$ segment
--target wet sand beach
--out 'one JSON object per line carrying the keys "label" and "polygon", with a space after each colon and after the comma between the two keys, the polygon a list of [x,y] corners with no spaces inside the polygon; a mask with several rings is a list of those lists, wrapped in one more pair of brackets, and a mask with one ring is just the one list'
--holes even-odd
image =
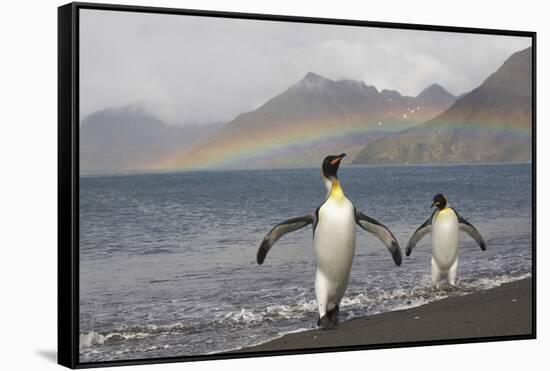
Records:
{"label": "wet sand beach", "polygon": [[529,335],[532,331],[532,283],[530,278],[505,284],[495,288],[466,295],[448,298],[410,309],[400,310],[354,319],[340,323],[336,329],[327,331],[323,330],[313,330],[290,334],[263,344],[239,350],[238,352],[257,352],[283,350],[291,350],[358,345],[368,345],[437,340],[446,340],[515,335]]}

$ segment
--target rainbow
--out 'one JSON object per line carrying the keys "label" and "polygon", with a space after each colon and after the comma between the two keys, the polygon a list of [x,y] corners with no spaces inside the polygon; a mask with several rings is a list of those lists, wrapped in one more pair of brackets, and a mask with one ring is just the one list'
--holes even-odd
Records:
{"label": "rainbow", "polygon": [[159,168],[204,169],[225,167],[230,164],[237,164],[245,160],[269,155],[270,153],[279,152],[294,146],[312,145],[329,139],[338,140],[358,134],[372,133],[374,130],[348,123],[334,125],[333,121],[316,120],[305,123],[284,125],[283,127],[274,125],[261,130],[252,130],[246,133],[245,138],[230,135],[228,136],[216,135],[203,143],[182,154],[178,154],[165,159],[155,165]]}
{"label": "rainbow", "polygon": [[[241,164],[255,158],[267,157],[273,154],[292,151],[294,146],[311,146],[328,141],[342,141],[342,145],[346,145],[346,140],[354,137],[360,135],[367,136],[388,127],[399,129],[398,124],[390,123],[378,127],[372,124],[368,126],[345,122],[336,125],[330,120],[316,120],[305,123],[294,123],[282,125],[272,125],[259,130],[252,129],[243,135],[231,134],[231,130],[224,130],[201,144],[184,153],[175,154],[156,163],[154,167],[161,169],[182,169],[186,170],[203,169],[212,169],[228,167],[237,167]],[[503,117],[487,117],[477,121],[460,122],[460,127],[463,133],[474,137],[481,136],[496,136],[504,141],[510,140],[519,141],[527,145],[531,144],[532,132],[530,113],[527,117],[518,117],[514,115]],[[422,125],[433,130],[429,122]],[[346,147],[341,150],[346,151]]]}

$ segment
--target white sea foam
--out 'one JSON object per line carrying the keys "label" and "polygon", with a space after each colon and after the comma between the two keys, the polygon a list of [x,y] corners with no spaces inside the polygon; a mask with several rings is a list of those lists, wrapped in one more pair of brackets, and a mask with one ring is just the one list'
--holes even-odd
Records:
{"label": "white sea foam", "polygon": [[[427,280],[422,280],[423,284],[410,288],[398,288],[391,290],[380,290],[368,291],[352,294],[344,298],[341,303],[341,314],[343,320],[349,320],[358,316],[371,315],[389,311],[400,310],[415,307],[446,298],[450,296],[463,295],[476,291],[487,290],[511,282],[531,277],[530,273],[516,275],[500,275],[492,277],[484,277],[470,281],[459,281],[456,287],[444,284],[433,287]],[[216,323],[224,328],[231,324],[239,326],[256,326],[267,321],[276,321],[282,318],[289,320],[300,320],[317,312],[317,305],[315,300],[306,300],[302,298],[292,305],[271,305],[262,310],[256,310],[244,308],[219,314]],[[80,348],[87,348],[131,340],[139,340],[162,334],[177,333],[198,329],[190,325],[186,325],[179,322],[169,325],[123,326],[107,333],[92,331],[80,334]],[[306,331],[312,328],[301,327],[279,332],[276,335],[247,346],[258,345],[291,333]],[[212,351],[207,354],[231,350],[237,350],[242,347]],[[158,349],[150,346],[140,350],[147,351]]]}
{"label": "white sea foam", "polygon": [[92,331],[91,332],[85,333],[80,334],[79,339],[80,348],[81,347],[89,347],[95,345],[103,344],[104,342],[104,336],[96,332]]}
{"label": "white sea foam", "polygon": [[92,331],[80,334],[80,347],[90,347],[103,344],[131,340],[137,340],[172,332],[180,332],[189,328],[178,322],[170,325],[158,326],[159,325],[150,324],[142,326],[123,326],[107,333],[101,333],[94,331]]}
{"label": "white sea foam", "polygon": [[236,322],[242,322],[249,323],[254,322],[261,321],[264,317],[262,313],[254,313],[251,311],[244,308],[237,312],[230,312],[226,314],[225,313],[224,319],[229,320]]}
{"label": "white sea foam", "polygon": [[[409,288],[398,288],[391,290],[380,290],[360,292],[343,298],[341,302],[342,315],[347,312],[347,319],[363,315],[371,315],[389,311],[406,309],[422,305],[452,296],[468,294],[475,291],[490,289],[504,284],[532,276],[528,273],[519,275],[502,275],[491,277],[485,277],[470,281],[459,281],[456,287],[445,284],[432,286],[429,279],[423,279],[420,285]],[[232,311],[225,314],[222,321],[232,321],[236,323],[252,325],[265,320],[275,320],[279,318],[290,319],[299,319],[317,311],[317,304],[314,299],[310,300],[300,299],[295,305],[272,305],[267,307],[262,311],[255,311],[251,309],[243,308],[237,311]]]}

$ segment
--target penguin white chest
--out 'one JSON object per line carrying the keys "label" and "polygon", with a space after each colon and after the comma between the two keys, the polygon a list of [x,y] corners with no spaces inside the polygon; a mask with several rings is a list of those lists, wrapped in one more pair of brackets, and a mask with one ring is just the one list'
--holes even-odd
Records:
{"label": "penguin white chest", "polygon": [[442,271],[448,271],[457,258],[458,256],[459,230],[458,218],[453,210],[449,208],[447,208],[438,212],[434,217],[432,233],[432,255],[435,262]]}
{"label": "penguin white chest", "polygon": [[317,263],[317,267],[325,276],[328,280],[346,285],[348,280],[355,249],[355,209],[353,205],[347,198],[343,197],[342,199],[328,199],[319,210],[318,217],[318,222],[315,230],[314,241],[314,246]]}

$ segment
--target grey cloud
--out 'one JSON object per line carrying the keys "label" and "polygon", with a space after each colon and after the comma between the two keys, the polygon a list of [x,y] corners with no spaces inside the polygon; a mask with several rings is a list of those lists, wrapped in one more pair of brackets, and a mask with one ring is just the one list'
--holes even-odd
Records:
{"label": "grey cloud", "polygon": [[325,25],[135,13],[83,10],[81,14],[80,72],[81,82],[81,116],[107,107],[140,103],[160,118],[173,124],[230,120],[239,113],[252,110],[299,80],[309,71],[334,79],[344,78],[361,80],[380,89],[396,89],[403,94],[414,95],[432,83],[439,83],[455,95],[475,88],[512,53],[530,46],[529,38]]}

